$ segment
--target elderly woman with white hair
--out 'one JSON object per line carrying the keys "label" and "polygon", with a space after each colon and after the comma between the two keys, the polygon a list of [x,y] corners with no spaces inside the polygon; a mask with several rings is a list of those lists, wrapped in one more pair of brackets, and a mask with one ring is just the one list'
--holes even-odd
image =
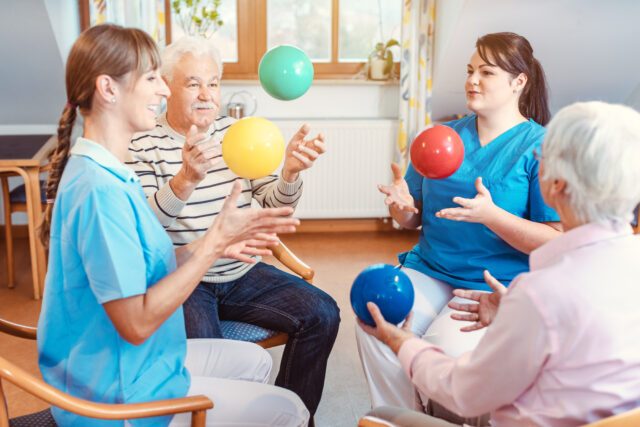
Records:
{"label": "elderly woman with white hair", "polygon": [[[401,329],[384,321],[376,305],[370,303],[369,309],[376,321],[377,328],[361,325],[365,331],[383,341],[397,354],[405,372],[422,394],[464,417],[490,412],[493,426],[533,425],[564,426],[581,425],[640,406],[640,311],[636,308],[640,297],[640,236],[634,235],[630,224],[633,211],[640,201],[640,114],[629,107],[596,102],[574,104],[561,110],[551,122],[540,156],[541,191],[546,202],[559,213],[565,233],[532,252],[530,259],[530,272],[519,275],[508,289],[486,276],[494,294],[458,289],[455,294],[478,302],[470,304],[456,304],[456,319],[476,322],[476,328],[490,326],[476,349],[457,358],[448,357],[439,348],[412,335],[406,325]],[[451,426],[447,421],[421,419],[421,426]],[[378,409],[377,414],[393,420],[393,410]]]}

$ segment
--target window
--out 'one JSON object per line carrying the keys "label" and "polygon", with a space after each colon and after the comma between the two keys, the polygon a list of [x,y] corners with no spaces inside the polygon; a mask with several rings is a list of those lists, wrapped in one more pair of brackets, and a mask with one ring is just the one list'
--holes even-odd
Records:
{"label": "window", "polygon": [[124,26],[140,28],[150,34],[155,41],[162,47],[169,38],[165,17],[168,6],[166,0],[142,0],[133,2],[122,0],[79,0],[79,7],[81,26],[82,31],[92,26],[104,23],[112,23]]}
{"label": "window", "polygon": [[[344,78],[352,76],[360,71],[377,42],[385,42],[391,38],[400,39],[402,6],[402,0],[221,0],[219,11],[224,24],[219,32],[213,37],[222,53],[225,64],[224,79],[256,79],[260,59],[268,49],[281,44],[293,44],[305,51],[314,64],[316,78]],[[393,54],[399,55],[399,49]],[[175,21],[172,27],[176,29]],[[399,56],[395,56],[397,63]]]}
{"label": "window", "polygon": [[[363,69],[363,65],[377,42],[385,42],[391,38],[400,39],[402,0],[219,0],[219,17],[224,23],[212,37],[221,52],[224,63],[224,79],[256,79],[260,59],[269,48],[282,44],[293,44],[304,50],[314,64],[316,78],[349,78]],[[82,28],[104,21],[136,26],[140,26],[139,22],[145,22],[144,27],[162,46],[164,38],[168,43],[183,36],[185,32],[182,26],[188,17],[176,15],[171,6],[172,0],[146,0],[139,2],[126,2],[122,0],[80,0]],[[108,13],[96,18],[96,5],[101,5]],[[112,17],[109,10],[120,11]],[[395,60],[399,62],[398,50],[394,54]],[[202,3],[212,3],[208,0]]]}

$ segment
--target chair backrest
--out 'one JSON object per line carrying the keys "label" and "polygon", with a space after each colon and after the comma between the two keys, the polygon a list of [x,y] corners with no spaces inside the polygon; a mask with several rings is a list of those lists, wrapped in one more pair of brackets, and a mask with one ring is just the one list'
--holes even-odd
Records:
{"label": "chair backrest", "polygon": [[0,318],[0,331],[17,337],[28,339],[35,340],[37,336],[37,329],[33,327],[26,326],[14,323]]}
{"label": "chair backrest", "polygon": [[590,424],[583,426],[586,427],[636,427],[640,426],[640,408],[638,408],[633,410],[620,414],[606,418]]}
{"label": "chair backrest", "polygon": [[[10,382],[21,389],[41,400],[63,409],[83,416],[102,419],[118,420],[138,418],[144,418],[188,412],[192,412],[192,426],[204,427],[206,420],[206,411],[214,407],[212,401],[205,396],[200,395],[142,403],[128,404],[111,404],[97,403],[77,398],[54,388],[40,379],[5,359],[0,356],[0,427],[9,427],[8,403],[2,387],[5,381]],[[0,318],[0,331],[17,337],[36,340],[36,328],[20,325]]]}

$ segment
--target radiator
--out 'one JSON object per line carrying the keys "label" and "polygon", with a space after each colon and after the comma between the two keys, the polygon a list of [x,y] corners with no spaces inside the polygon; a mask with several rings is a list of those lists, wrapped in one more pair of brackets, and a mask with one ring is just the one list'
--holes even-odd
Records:
{"label": "radiator", "polygon": [[392,161],[397,128],[397,120],[374,120],[273,120],[288,141],[304,122],[310,124],[312,137],[321,132],[325,137],[327,151],[312,168],[303,172],[304,192],[296,210],[296,217],[304,219],[345,218],[375,218],[388,217],[388,210],[383,201],[383,196],[377,189],[377,184],[388,184],[391,179],[390,165]]}

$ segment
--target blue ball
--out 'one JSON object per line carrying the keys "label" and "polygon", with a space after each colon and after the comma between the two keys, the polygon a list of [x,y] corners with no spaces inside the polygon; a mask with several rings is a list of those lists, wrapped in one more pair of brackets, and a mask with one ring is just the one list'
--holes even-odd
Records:
{"label": "blue ball", "polygon": [[377,264],[365,268],[356,278],[352,286],[350,294],[351,305],[359,319],[371,326],[376,326],[366,306],[367,302],[374,302],[380,309],[384,319],[393,324],[397,324],[404,320],[412,308],[414,301],[414,289],[409,277],[399,269],[387,264]]}

